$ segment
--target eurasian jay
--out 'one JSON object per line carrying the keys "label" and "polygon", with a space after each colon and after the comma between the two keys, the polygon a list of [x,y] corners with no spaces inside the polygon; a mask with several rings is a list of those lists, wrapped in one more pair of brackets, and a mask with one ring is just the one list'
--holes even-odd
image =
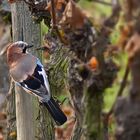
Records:
{"label": "eurasian jay", "polygon": [[27,49],[33,46],[29,45],[25,42],[21,41],[18,41],[14,43],[10,44],[7,50],[7,59],[9,67],[10,74],[13,79],[17,85],[21,86],[27,93],[29,93],[33,94],[39,98],[39,102],[45,106],[48,110],[52,117],[58,125],[60,125],[64,124],[67,120],[67,118],[60,108],[58,103],[56,102],[55,101],[51,95],[48,79],[43,66],[38,58],[27,52]]}

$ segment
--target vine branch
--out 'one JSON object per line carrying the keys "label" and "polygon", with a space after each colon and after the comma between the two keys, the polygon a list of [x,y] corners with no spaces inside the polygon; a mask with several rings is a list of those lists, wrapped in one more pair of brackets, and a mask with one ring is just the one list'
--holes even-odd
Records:
{"label": "vine branch", "polygon": [[125,89],[128,77],[129,73],[129,67],[127,62],[127,65],[125,69],[125,73],[120,87],[119,91],[118,91],[116,99],[111,108],[109,112],[105,114],[104,115],[103,121],[104,125],[103,123],[104,127],[105,131],[104,129],[105,134],[104,132],[105,136],[105,140],[109,140],[108,135],[108,123],[109,119],[112,114],[118,98],[119,97],[123,94],[124,89]]}
{"label": "vine branch", "polygon": [[92,2],[94,2],[108,6],[112,6],[112,4],[111,3],[99,0],[95,0]]}

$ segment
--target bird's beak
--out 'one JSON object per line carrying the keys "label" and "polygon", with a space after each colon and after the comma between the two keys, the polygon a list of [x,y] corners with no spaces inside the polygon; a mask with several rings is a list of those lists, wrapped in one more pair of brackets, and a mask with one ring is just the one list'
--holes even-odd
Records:
{"label": "bird's beak", "polygon": [[29,45],[25,48],[29,49],[27,48],[31,48],[35,45]]}
{"label": "bird's beak", "polygon": [[37,50],[43,50],[43,51],[47,49],[47,48],[43,46],[44,47],[39,47],[35,49]]}

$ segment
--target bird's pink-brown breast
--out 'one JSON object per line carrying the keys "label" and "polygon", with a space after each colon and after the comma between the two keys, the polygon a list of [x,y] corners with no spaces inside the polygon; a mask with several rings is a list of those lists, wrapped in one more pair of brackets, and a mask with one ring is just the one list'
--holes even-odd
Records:
{"label": "bird's pink-brown breast", "polygon": [[15,64],[10,70],[10,73],[14,80],[18,82],[21,82],[26,79],[33,74],[36,67],[36,58],[32,56],[27,54],[28,55],[25,55],[19,58]]}
{"label": "bird's pink-brown breast", "polygon": [[28,76],[33,74],[36,66],[36,57],[35,57],[32,55],[27,54],[23,54],[21,49],[19,47],[13,46],[15,47],[11,46],[10,46],[7,51],[7,59],[10,70],[10,74],[15,81],[17,82],[21,82],[27,78]]}

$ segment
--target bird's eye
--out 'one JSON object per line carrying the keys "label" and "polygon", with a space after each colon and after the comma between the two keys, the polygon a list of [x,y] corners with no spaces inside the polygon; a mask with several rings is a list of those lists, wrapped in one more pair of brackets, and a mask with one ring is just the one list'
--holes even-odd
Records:
{"label": "bird's eye", "polygon": [[23,53],[26,53],[26,50],[34,46],[32,45],[27,45],[23,47]]}

